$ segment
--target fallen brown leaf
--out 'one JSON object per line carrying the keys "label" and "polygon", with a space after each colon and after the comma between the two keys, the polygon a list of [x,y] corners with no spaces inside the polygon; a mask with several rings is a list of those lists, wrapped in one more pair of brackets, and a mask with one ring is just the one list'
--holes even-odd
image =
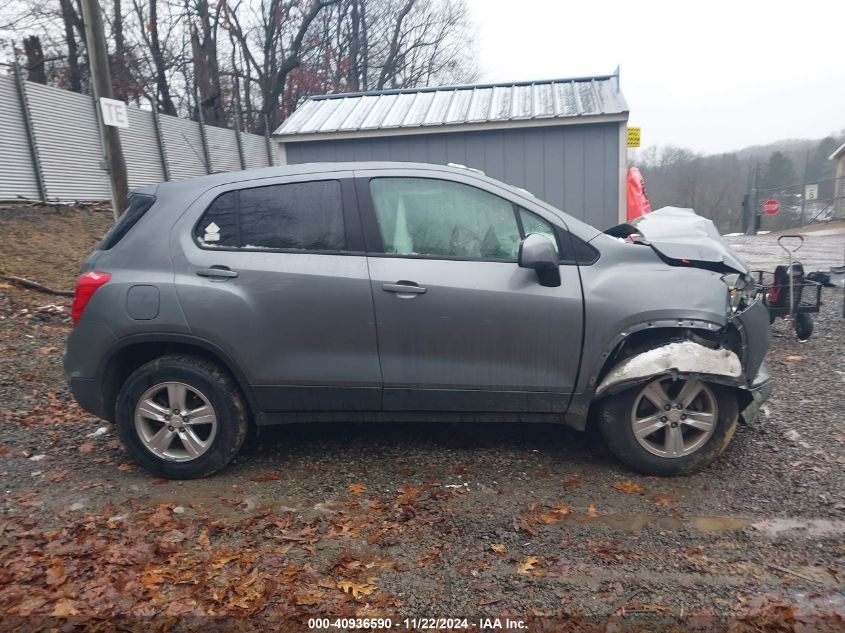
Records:
{"label": "fallen brown leaf", "polygon": [[408,486],[399,487],[398,492],[400,493],[399,502],[404,503],[413,503],[422,490],[413,486],[408,485]]}
{"label": "fallen brown leaf", "polygon": [[530,574],[534,569],[535,565],[539,564],[541,560],[538,556],[528,556],[525,561],[522,562],[517,565],[517,572],[520,574]]}
{"label": "fallen brown leaf", "polygon": [[612,484],[611,487],[617,490],[619,490],[627,494],[639,494],[644,492],[644,488],[639,484],[629,481],[617,481]]}
{"label": "fallen brown leaf", "polygon": [[597,510],[594,505],[591,504],[588,508],[587,513],[588,517],[597,517],[599,514]]}
{"label": "fallen brown leaf", "polygon": [[277,481],[282,479],[280,475],[273,473],[266,473],[250,477],[250,481],[256,482],[273,481]]}
{"label": "fallen brown leaf", "polygon": [[78,615],[79,613],[76,607],[75,601],[65,598],[61,598],[55,605],[51,615],[55,617],[65,617]]}
{"label": "fallen brown leaf", "polygon": [[579,475],[573,475],[563,483],[563,488],[575,488],[581,486],[581,479]]}
{"label": "fallen brown leaf", "polygon": [[59,586],[63,584],[67,581],[67,576],[65,573],[64,566],[59,562],[48,569],[46,573],[46,584],[53,586]]}
{"label": "fallen brown leaf", "polygon": [[667,506],[677,501],[677,497],[673,495],[665,493],[662,493],[655,496],[654,499],[655,504],[659,506]]}
{"label": "fallen brown leaf", "polygon": [[354,598],[358,598],[361,595],[368,596],[375,590],[375,586],[368,584],[357,583],[352,581],[341,581],[336,584],[344,593],[350,593]]}
{"label": "fallen brown leaf", "polygon": [[354,495],[360,495],[366,490],[366,486],[360,483],[353,483],[348,486],[349,492]]}
{"label": "fallen brown leaf", "polygon": [[79,446],[79,449],[78,449],[80,453],[90,453],[94,448],[94,447],[93,443],[87,442]]}
{"label": "fallen brown leaf", "polygon": [[506,551],[506,546],[503,544],[491,544],[490,549],[495,553],[500,556],[504,555]]}

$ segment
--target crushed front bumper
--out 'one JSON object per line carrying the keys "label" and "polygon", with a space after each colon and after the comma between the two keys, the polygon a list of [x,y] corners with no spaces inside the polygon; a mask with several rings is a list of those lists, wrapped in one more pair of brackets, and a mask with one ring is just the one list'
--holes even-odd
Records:
{"label": "crushed front bumper", "polygon": [[751,423],[757,418],[760,408],[770,397],[774,389],[774,382],[770,375],[765,361],[763,361],[754,380],[748,389],[752,397],[751,401],[741,413],[742,419],[747,423]]}

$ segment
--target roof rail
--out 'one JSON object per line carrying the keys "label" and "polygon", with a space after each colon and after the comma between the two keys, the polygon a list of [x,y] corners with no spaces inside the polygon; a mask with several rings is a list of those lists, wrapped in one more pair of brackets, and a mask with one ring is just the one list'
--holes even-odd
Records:
{"label": "roof rail", "polygon": [[450,162],[445,165],[448,167],[462,169],[474,172],[483,176],[486,176],[485,172],[479,169],[471,167],[462,164]]}

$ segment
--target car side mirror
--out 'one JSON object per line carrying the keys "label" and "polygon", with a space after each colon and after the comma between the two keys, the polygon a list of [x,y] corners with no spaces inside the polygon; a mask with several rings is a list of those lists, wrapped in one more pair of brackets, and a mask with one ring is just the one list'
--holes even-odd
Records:
{"label": "car side mirror", "polygon": [[558,254],[552,241],[548,238],[539,234],[530,234],[520,242],[518,257],[518,265],[523,268],[530,268],[536,271],[540,285],[550,287],[556,287],[561,285]]}

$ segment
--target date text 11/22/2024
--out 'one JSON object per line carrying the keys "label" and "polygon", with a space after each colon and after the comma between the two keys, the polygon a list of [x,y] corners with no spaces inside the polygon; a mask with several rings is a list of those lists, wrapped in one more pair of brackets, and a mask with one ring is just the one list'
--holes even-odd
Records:
{"label": "date text 11/22/2024", "polygon": [[308,629],[314,631],[337,631],[363,629],[382,631],[394,629],[399,630],[453,630],[457,629],[474,630],[524,630],[528,627],[522,620],[507,618],[480,618],[473,620],[466,618],[408,618],[395,622],[388,618],[310,618],[308,622]]}

